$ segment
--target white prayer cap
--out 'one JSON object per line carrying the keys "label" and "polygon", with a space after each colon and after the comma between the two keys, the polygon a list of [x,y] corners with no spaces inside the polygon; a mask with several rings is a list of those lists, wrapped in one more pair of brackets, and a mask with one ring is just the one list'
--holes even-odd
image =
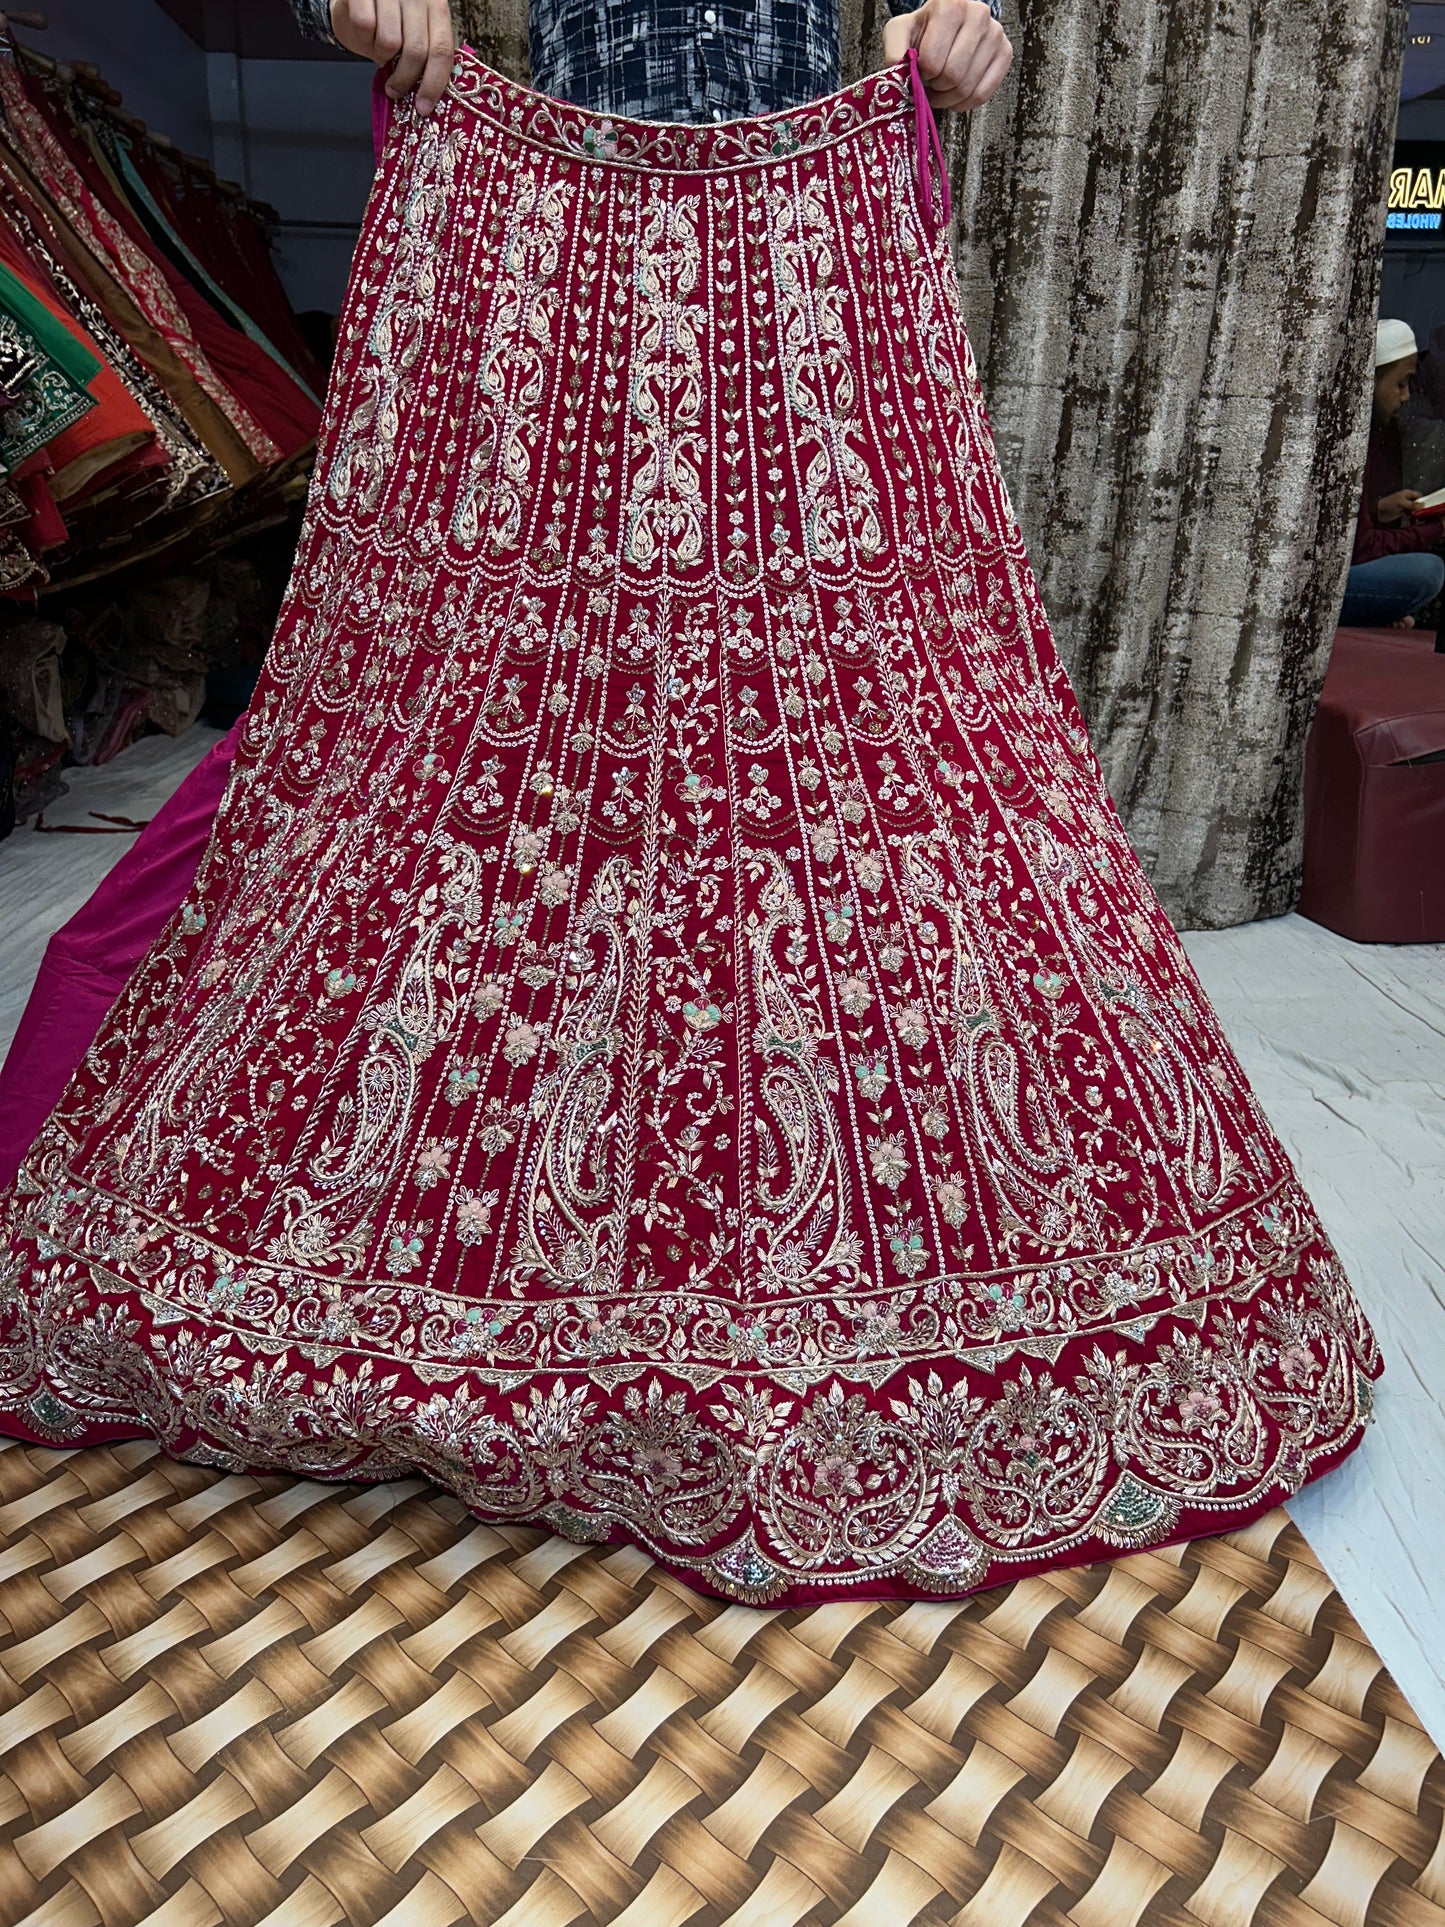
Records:
{"label": "white prayer cap", "polygon": [[1381,319],[1377,322],[1376,338],[1375,367],[1379,368],[1418,353],[1416,338],[1408,323],[1395,319]]}

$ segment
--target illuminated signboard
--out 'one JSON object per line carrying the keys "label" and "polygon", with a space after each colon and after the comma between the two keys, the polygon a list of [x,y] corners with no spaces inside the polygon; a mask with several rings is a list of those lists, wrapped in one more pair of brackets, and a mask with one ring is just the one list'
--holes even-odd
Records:
{"label": "illuminated signboard", "polygon": [[1445,243],[1445,144],[1436,142],[1402,141],[1396,145],[1389,182],[1386,223],[1389,240]]}

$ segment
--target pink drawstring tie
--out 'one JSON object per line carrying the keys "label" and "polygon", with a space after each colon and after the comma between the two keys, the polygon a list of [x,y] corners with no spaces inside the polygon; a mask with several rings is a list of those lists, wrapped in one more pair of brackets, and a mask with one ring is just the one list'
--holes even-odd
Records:
{"label": "pink drawstring tie", "polygon": [[[909,46],[906,55],[913,101],[918,177],[920,196],[930,225],[935,232],[947,227],[951,218],[951,194],[941,138],[919,67],[916,47]],[[933,176],[933,163],[937,164],[940,192],[936,195]]]}

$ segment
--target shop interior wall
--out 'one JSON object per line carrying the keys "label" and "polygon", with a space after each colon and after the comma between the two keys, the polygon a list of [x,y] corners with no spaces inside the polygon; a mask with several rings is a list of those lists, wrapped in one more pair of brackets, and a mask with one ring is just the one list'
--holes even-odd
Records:
{"label": "shop interior wall", "polygon": [[[276,242],[278,265],[295,308],[338,310],[372,174],[369,91],[372,69],[360,60],[304,58],[298,35],[297,58],[242,58],[231,52],[206,51],[156,0],[50,0],[47,32],[25,36],[56,59],[93,61],[124,97],[125,106],[187,151],[211,160],[220,174],[276,208],[283,220]],[[283,0],[266,0],[268,11],[284,24],[275,38],[284,47],[287,37]]]}
{"label": "shop interior wall", "polygon": [[230,54],[209,54],[216,168],[281,213],[283,223],[277,237],[277,264],[295,309],[338,312],[373,172],[370,106],[371,66],[356,60],[238,59]]}
{"label": "shop interior wall", "polygon": [[209,159],[212,154],[212,127],[207,84],[207,56],[154,0],[55,0],[43,8],[49,24],[45,33],[17,32],[58,61],[93,61],[108,80],[123,92],[127,109],[174,140],[183,150]]}

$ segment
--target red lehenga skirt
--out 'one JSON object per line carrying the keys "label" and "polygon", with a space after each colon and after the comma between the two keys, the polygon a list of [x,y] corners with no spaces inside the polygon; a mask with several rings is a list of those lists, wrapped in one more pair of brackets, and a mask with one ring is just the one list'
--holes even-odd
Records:
{"label": "red lehenga skirt", "polygon": [[700,128],[606,120],[505,82],[465,52],[441,110],[391,130],[353,273],[309,516],[289,597],[194,885],[134,973],[4,1199],[0,1428],[53,1445],[153,1434],[175,1455],[217,1466],[375,1479],[421,1470],[487,1518],[639,1543],[695,1586],[744,1602],[945,1593],[1247,1521],[1357,1444],[1380,1360],[1339,1265],[1111,808],[1036,592],[982,407],[908,68],[890,69],[797,112]]}

